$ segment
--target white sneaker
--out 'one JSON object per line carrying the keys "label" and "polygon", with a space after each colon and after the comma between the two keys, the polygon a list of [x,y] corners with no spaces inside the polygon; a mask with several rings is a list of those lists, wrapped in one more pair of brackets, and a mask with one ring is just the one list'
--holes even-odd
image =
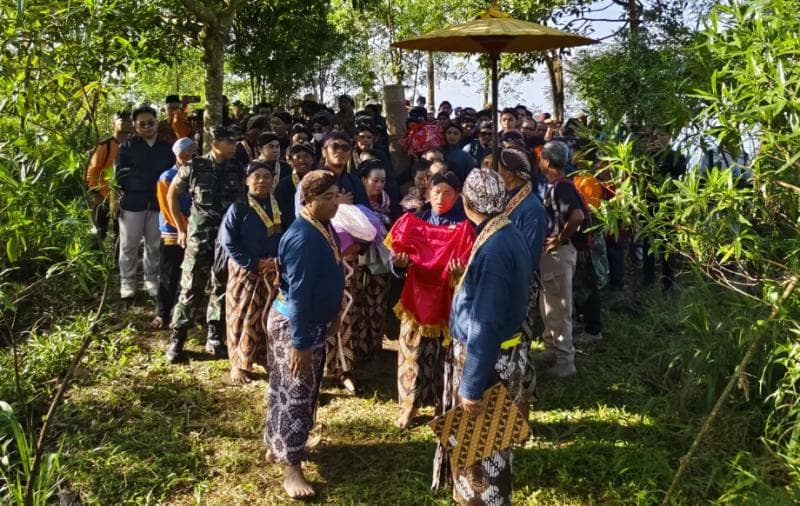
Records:
{"label": "white sneaker", "polygon": [[120,297],[123,299],[131,299],[135,297],[136,291],[134,287],[126,286],[121,286],[120,291]]}
{"label": "white sneaker", "polygon": [[590,344],[598,342],[603,339],[602,332],[595,334],[590,333],[584,330],[581,334],[573,337],[573,344]]}
{"label": "white sneaker", "polygon": [[548,369],[546,372],[547,375],[558,379],[563,379],[575,375],[577,371],[573,361],[568,363],[557,363]]}
{"label": "white sneaker", "polygon": [[146,291],[147,291],[149,297],[154,298],[158,297],[158,287],[157,283],[149,282],[145,282]]}

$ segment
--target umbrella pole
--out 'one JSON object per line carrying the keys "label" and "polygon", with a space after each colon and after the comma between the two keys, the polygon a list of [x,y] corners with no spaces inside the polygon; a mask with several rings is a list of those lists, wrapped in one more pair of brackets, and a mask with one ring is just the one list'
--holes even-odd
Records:
{"label": "umbrella pole", "polygon": [[498,55],[493,53],[489,55],[491,60],[492,112],[492,130],[493,134],[492,151],[492,169],[497,172],[499,163],[500,144],[498,136],[498,125],[497,121],[498,101]]}

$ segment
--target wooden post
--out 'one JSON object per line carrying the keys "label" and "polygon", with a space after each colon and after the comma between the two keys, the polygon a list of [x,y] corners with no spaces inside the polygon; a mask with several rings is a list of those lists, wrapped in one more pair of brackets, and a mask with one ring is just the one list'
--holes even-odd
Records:
{"label": "wooden post", "polygon": [[390,157],[396,178],[410,167],[410,160],[402,146],[402,140],[405,136],[406,132],[406,127],[407,111],[405,105],[405,87],[401,84],[387,85],[383,88],[384,101],[384,110],[386,111],[387,125],[389,139]]}

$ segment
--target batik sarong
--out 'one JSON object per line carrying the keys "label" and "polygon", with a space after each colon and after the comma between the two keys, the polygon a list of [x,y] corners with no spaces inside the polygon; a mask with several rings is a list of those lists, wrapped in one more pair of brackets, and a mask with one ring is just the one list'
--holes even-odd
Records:
{"label": "batik sarong", "polygon": [[[512,482],[512,449],[508,449],[496,452],[474,465],[464,469],[449,469],[449,459],[443,446],[437,445],[434,467],[434,486],[438,488],[453,483],[453,499],[460,504],[498,506],[511,504]],[[511,348],[501,350],[495,365],[495,372],[508,391],[510,396],[521,406],[526,405],[531,382],[536,380],[530,374],[533,370],[527,368],[528,357],[519,343]],[[451,366],[446,368],[445,374],[447,410],[461,402],[458,393],[467,351],[467,344],[455,339],[452,345],[452,359]]]}
{"label": "batik sarong", "polygon": [[290,359],[292,351],[291,335],[289,319],[272,309],[268,321],[270,378],[267,399],[267,410],[264,434],[264,442],[277,462],[290,465],[298,465],[305,458],[305,447],[309,433],[314,424],[316,406],[325,360],[325,341],[323,336],[327,333],[328,325],[321,325],[314,331],[317,332],[316,344],[312,346],[312,363],[310,375],[295,378],[290,369]]}
{"label": "batik sarong", "polygon": [[338,329],[337,333],[327,336],[327,345],[325,371],[327,375],[339,378],[352,372],[355,356],[356,342],[358,338],[356,330],[361,311],[357,278],[358,260],[358,255],[352,254],[343,258],[343,263],[345,274],[345,283]]}
{"label": "batik sarong", "polygon": [[267,326],[268,308],[266,307],[273,289],[273,279],[275,275],[267,276],[243,268],[234,262],[228,261],[228,277],[225,301],[226,305],[227,345],[231,366],[247,371],[252,371],[253,364],[258,364],[266,370],[268,366],[268,337]]}
{"label": "batik sarong", "polygon": [[401,328],[398,343],[398,395],[401,408],[406,410],[426,404],[434,404],[438,409],[441,405],[444,365],[447,347],[443,346],[441,338],[425,336],[418,330],[412,322],[404,319],[401,323]]}
{"label": "batik sarong", "polygon": [[356,355],[357,360],[369,359],[381,350],[384,336],[387,308],[387,301],[389,286],[389,274],[373,274],[367,266],[361,265],[358,270],[359,288],[361,299],[360,305],[362,313],[358,323],[358,333]]}
{"label": "batik sarong", "polygon": [[529,403],[535,401],[536,397],[536,376],[532,354],[531,350],[531,346],[534,340],[534,328],[536,323],[536,319],[539,318],[538,297],[538,279],[531,283],[529,294],[526,317],[522,324],[520,343],[515,347],[519,349],[520,370],[525,376],[525,380],[521,382],[524,386],[527,393],[527,398],[519,404]]}

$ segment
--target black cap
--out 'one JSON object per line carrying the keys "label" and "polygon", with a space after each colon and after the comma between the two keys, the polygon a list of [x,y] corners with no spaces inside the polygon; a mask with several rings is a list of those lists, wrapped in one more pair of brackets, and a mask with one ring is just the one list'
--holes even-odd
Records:
{"label": "black cap", "polygon": [[436,173],[431,177],[430,182],[431,187],[435,186],[442,183],[446,183],[453,188],[458,191],[460,191],[462,187],[461,183],[458,177],[453,171],[448,171],[443,173]]}
{"label": "black cap", "polygon": [[131,118],[131,112],[128,110],[122,110],[114,113],[113,119],[116,120],[130,120]]}
{"label": "black cap", "polygon": [[370,133],[374,135],[375,132],[373,127],[367,124],[363,123],[358,123],[355,129],[355,133],[357,134],[365,131]]}
{"label": "black cap", "polygon": [[264,169],[268,171],[274,175],[275,171],[275,165],[273,164],[271,165],[266,162],[260,160],[256,160],[249,163],[246,167],[245,172],[247,176],[251,175],[254,172],[259,169]]}
{"label": "black cap", "polygon": [[313,146],[308,142],[301,142],[291,145],[288,149],[288,154],[289,158],[298,152],[303,151],[307,153],[313,157],[315,153]]}
{"label": "black cap", "polygon": [[369,159],[361,162],[358,166],[358,175],[362,178],[367,176],[371,170],[377,169],[381,169],[385,170],[384,164],[381,160],[377,159]]}
{"label": "black cap", "polygon": [[282,121],[288,125],[292,125],[292,118],[291,114],[285,111],[284,111],[273,112],[272,117],[278,118]]}
{"label": "black cap", "polygon": [[269,143],[274,141],[278,141],[280,140],[276,133],[272,132],[261,132],[258,137],[256,143],[259,147],[264,146]]}
{"label": "black cap", "polygon": [[225,127],[213,127],[210,132],[212,140],[226,140],[233,141],[235,140],[235,136],[231,130]]}
{"label": "black cap", "polygon": [[165,101],[165,103],[178,103],[182,102],[179,96],[179,95],[172,94],[174,95],[167,95]]}

